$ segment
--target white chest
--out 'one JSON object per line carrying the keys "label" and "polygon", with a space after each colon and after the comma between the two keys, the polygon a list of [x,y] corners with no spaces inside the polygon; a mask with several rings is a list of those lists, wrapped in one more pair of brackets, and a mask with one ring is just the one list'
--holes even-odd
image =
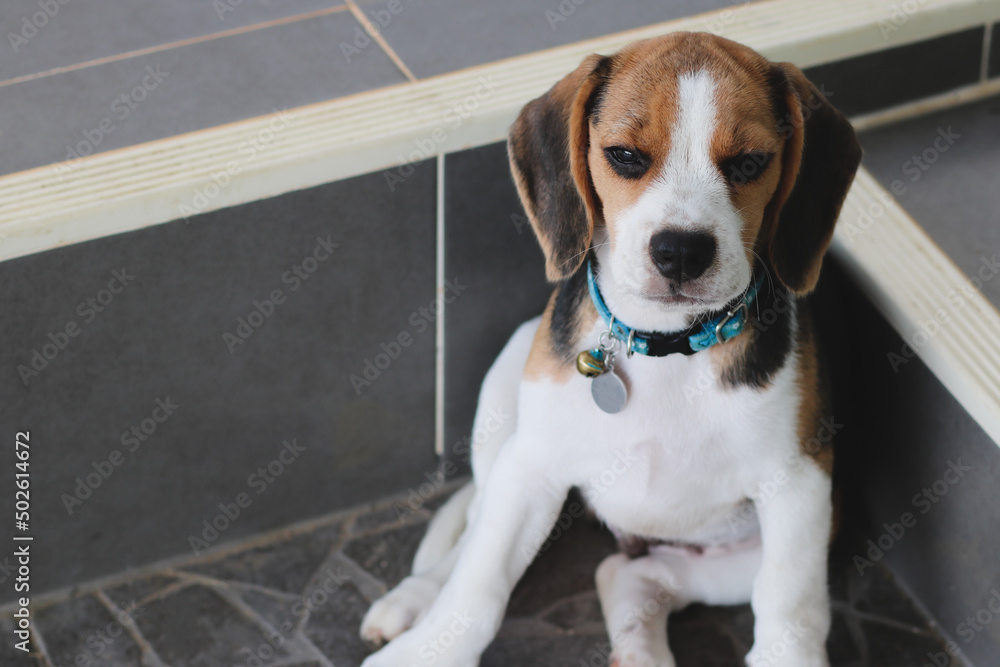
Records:
{"label": "white chest", "polygon": [[617,358],[617,369],[630,390],[627,406],[613,416],[597,409],[590,392],[591,380],[576,375],[566,383],[526,382],[521,387],[518,433],[543,448],[551,461],[547,463],[565,482],[579,487],[600,517],[617,530],[646,536],[702,542],[726,541],[743,535],[731,535],[733,524],[745,531],[756,529],[756,522],[732,521],[734,514],[747,518],[742,505],[797,447],[795,436],[797,396],[794,390],[794,363],[787,364],[766,390],[724,387],[717,384],[708,353],[689,356]]}

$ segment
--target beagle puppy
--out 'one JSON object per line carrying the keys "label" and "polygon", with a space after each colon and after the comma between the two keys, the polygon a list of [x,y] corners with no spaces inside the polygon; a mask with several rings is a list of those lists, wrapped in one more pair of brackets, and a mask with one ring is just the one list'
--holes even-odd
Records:
{"label": "beagle puppy", "polygon": [[365,640],[390,643],[364,660],[363,667],[474,667],[501,625],[510,592],[547,538],[571,488],[576,487],[623,547],[596,570],[597,588],[617,667],[674,667],[667,639],[667,615],[695,601],[718,606],[751,602],[755,616],[754,644],[745,662],[752,667],[824,667],[830,618],[826,567],[832,528],[830,419],[806,296],[815,287],[838,214],[860,160],[861,149],[849,123],[792,64],[771,62],[744,46],[708,33],[676,33],[630,45],[612,56],[592,55],[544,95],[526,105],[511,130],[507,147],[518,192],[545,254],[547,276],[556,286],[543,315],[519,327],[483,381],[476,422],[496,414],[512,415],[499,429],[476,428],[472,463],[474,479],[435,515],[414,560],[413,574],[371,607],[360,629]]}

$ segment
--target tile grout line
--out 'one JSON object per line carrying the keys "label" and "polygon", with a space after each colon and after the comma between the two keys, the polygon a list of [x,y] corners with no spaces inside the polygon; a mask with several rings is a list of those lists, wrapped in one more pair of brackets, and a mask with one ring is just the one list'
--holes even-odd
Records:
{"label": "tile grout line", "polygon": [[133,617],[129,623],[122,622],[121,617],[129,615],[115,603],[111,600],[103,590],[99,590],[94,595],[98,600],[115,619],[119,625],[123,626],[128,634],[139,647],[142,652],[142,664],[151,667],[168,667],[158,655],[155,649],[141,633]]}
{"label": "tile grout line", "polygon": [[0,88],[16,84],[130,59],[142,56],[239,35],[334,14],[347,10],[346,4],[337,6],[241,27],[139,49],[47,70],[0,81]]}
{"label": "tile grout line", "polygon": [[983,48],[980,69],[980,82],[984,83],[989,80],[990,57],[990,52],[993,47],[992,42],[992,33],[995,24],[986,23],[984,29]]}
{"label": "tile grout line", "polygon": [[1000,78],[983,82],[979,81],[969,85],[917,100],[863,114],[854,116],[849,119],[855,130],[862,131],[904,121],[936,112],[947,110],[960,105],[981,100],[1000,93]]}
{"label": "tile grout line", "polygon": [[337,567],[336,572],[346,571],[348,580],[353,584],[355,588],[369,603],[373,603],[387,594],[391,587],[366,569],[351,557],[338,550],[330,554],[320,566],[319,570]]}
{"label": "tile grout line", "polygon": [[45,667],[54,667],[45,642],[41,632],[38,627],[37,617],[30,627],[30,636],[32,644],[37,648],[37,660]]}
{"label": "tile grout line", "polygon": [[347,6],[353,15],[361,24],[370,37],[376,42],[410,82],[416,82],[417,78],[406,65],[403,61],[385,39],[379,30],[362,11],[356,3],[356,0],[345,0]]}
{"label": "tile grout line", "polygon": [[436,295],[439,305],[439,313],[436,321],[435,344],[435,420],[434,451],[439,458],[445,455],[445,435],[444,431],[445,409],[445,314],[446,305],[444,299],[445,287],[445,213],[444,209],[445,189],[445,154],[437,155],[436,164],[437,171],[436,186]]}
{"label": "tile grout line", "polygon": [[[200,575],[192,575],[193,579],[200,580],[201,585],[226,602],[234,610],[247,621],[266,633],[265,638],[278,636],[284,638],[284,634],[276,628],[256,610],[243,600],[239,593],[221,581]],[[296,635],[278,645],[274,650],[288,646],[291,650],[286,649],[290,659],[304,660],[315,660],[325,667],[333,667],[329,659],[309,641],[305,647],[301,640],[306,638],[304,632],[296,631]],[[302,651],[300,649],[310,649],[316,655],[295,655],[300,651],[307,654],[310,650]]]}

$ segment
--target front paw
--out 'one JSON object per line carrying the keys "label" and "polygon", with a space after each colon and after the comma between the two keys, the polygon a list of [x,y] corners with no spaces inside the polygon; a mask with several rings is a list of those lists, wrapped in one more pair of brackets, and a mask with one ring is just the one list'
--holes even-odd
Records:
{"label": "front paw", "polygon": [[470,613],[460,614],[456,613],[451,620],[441,622],[429,617],[409,630],[398,636],[382,649],[371,655],[362,663],[361,667],[474,667],[478,665],[480,650],[476,641],[475,632],[475,620]]}
{"label": "front paw", "polygon": [[440,588],[435,582],[416,576],[410,576],[403,580],[397,587],[374,603],[367,613],[361,624],[361,635],[364,640],[375,646],[379,646],[395,638],[419,622],[431,606]]}
{"label": "front paw", "polygon": [[811,647],[804,644],[787,642],[787,638],[781,638],[772,642],[766,643],[755,642],[754,646],[745,659],[747,667],[829,667],[829,662],[826,651],[825,646]]}

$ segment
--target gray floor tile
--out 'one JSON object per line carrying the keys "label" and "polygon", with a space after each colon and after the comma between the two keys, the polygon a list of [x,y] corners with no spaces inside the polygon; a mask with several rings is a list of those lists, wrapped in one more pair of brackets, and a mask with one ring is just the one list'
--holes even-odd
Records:
{"label": "gray floor tile", "polygon": [[[994,305],[1000,308],[1000,181],[1000,97],[993,98],[862,133],[861,140],[865,150],[864,164],[890,191],[895,187],[896,199],[922,226],[968,277],[974,280]],[[961,296],[961,284],[954,287]]]}
{"label": "gray floor tile", "polygon": [[563,630],[572,631],[585,628],[603,627],[603,618],[598,597],[595,591],[586,590],[550,607],[547,611],[540,616],[542,620]]}
{"label": "gray floor tile", "polygon": [[142,0],[90,0],[86,2],[67,0],[40,2],[36,0],[8,0],[0,6],[0,32],[4,37],[0,50],[0,81],[156,46],[212,34],[332,7],[344,7],[343,0],[220,0],[216,2],[149,2]]}
{"label": "gray floor tile", "polygon": [[358,666],[372,650],[360,639],[359,630],[362,619],[370,604],[351,584],[344,584],[320,600],[314,600],[310,607],[311,613],[305,634],[322,653],[338,667]]}
{"label": "gray floor tile", "polygon": [[338,97],[405,81],[404,77],[381,49],[371,48],[346,63],[338,43],[351,39],[359,24],[348,12],[307,20],[42,78],[5,87],[0,98],[0,152],[5,156],[0,173],[7,173],[73,159],[77,156],[118,148]]}
{"label": "gray floor tile", "polygon": [[616,551],[614,539],[597,522],[582,516],[575,508],[582,508],[578,500],[570,500],[559,517],[563,527],[556,528],[513,592],[508,607],[508,614],[512,617],[533,617],[544,613],[561,600],[594,590],[594,577],[597,567],[603,559]]}
{"label": "gray floor tile", "polygon": [[509,667],[515,665],[519,667],[580,667],[580,665],[607,665],[606,658],[609,654],[606,639],[594,637],[515,637],[513,638],[499,638],[492,643],[483,656],[479,667]]}
{"label": "gray floor tile", "polygon": [[175,577],[156,574],[151,576],[133,580],[107,588],[105,592],[110,600],[121,607],[139,603],[149,596],[156,594],[164,589],[176,584],[179,580]]}
{"label": "gray floor tile", "polygon": [[69,600],[40,611],[35,620],[39,627],[51,660],[54,665],[100,664],[109,667],[142,667],[142,652],[121,621],[139,622],[147,610],[136,607],[133,617],[115,618],[97,599],[88,596]]}
{"label": "gray floor tile", "polygon": [[354,540],[343,549],[344,553],[389,587],[393,587],[410,574],[410,567],[420,541],[428,529],[425,523],[419,523],[383,533]]}
{"label": "gray floor tile", "polygon": [[222,559],[183,568],[188,571],[222,580],[248,583],[287,593],[300,594],[304,591],[310,579],[329,554],[331,548],[339,536],[340,526],[334,526],[315,532],[233,554]]}
{"label": "gray floor tile", "polygon": [[[680,0],[676,2],[652,2],[604,0],[591,0],[585,3],[554,0],[510,0],[502,3],[479,0],[471,4],[465,0],[431,0],[420,3],[409,0],[402,0],[401,11],[394,15],[388,12],[388,0],[373,0],[364,4],[363,10],[373,18],[382,17],[382,32],[387,41],[418,78],[422,78],[556,46],[735,5],[730,0]],[[428,43],[440,45],[440,48],[427,48]]]}
{"label": "gray floor tile", "polygon": [[358,517],[351,530],[353,536],[374,532],[381,532],[393,528],[400,528],[413,522],[422,523],[429,519],[430,514],[420,510],[414,511],[408,506],[398,501],[391,507]]}
{"label": "gray floor tile", "polygon": [[[720,610],[706,608],[699,605],[690,608],[673,617],[668,623],[668,632],[671,647],[678,665],[698,665],[698,667],[742,667],[744,652],[734,644],[732,637],[725,630],[726,621],[718,617]],[[747,606],[725,610],[753,618],[752,614]],[[741,637],[745,644],[748,637]]]}
{"label": "gray floor tile", "polygon": [[[239,664],[258,652],[260,646],[267,644],[265,631],[243,616],[214,592],[206,588],[196,586],[184,589],[167,598],[150,603],[137,621],[140,630],[162,659],[169,665],[192,665]],[[288,658],[289,654],[282,645],[273,650],[274,660]]]}
{"label": "gray floor tile", "polygon": [[250,588],[235,587],[241,599],[259,615],[263,620],[280,633],[287,639],[292,639],[299,631],[307,619],[309,613],[302,598],[273,594]]}
{"label": "gray floor tile", "polygon": [[[503,627],[483,658],[483,667],[543,667],[605,664],[609,649],[593,581],[595,566],[614,549],[610,534],[593,521],[579,517],[563,532],[555,534],[512,595]],[[942,649],[940,641],[880,563],[861,578],[850,573],[861,535],[853,524],[836,542],[831,557],[834,623],[828,644],[832,667],[912,667]],[[357,667],[371,650],[357,636],[360,623],[371,602],[349,577],[338,576],[324,582],[314,581],[305,597],[262,591],[249,584],[234,584],[230,590],[263,621],[284,634],[277,657],[285,667],[311,667],[314,657],[304,637],[338,667]],[[256,621],[242,614],[213,589],[195,585],[142,606],[136,625],[169,665],[242,663],[265,642]],[[714,607],[696,604],[670,617],[670,642],[679,665],[739,667],[753,640],[753,614],[749,605]],[[392,583],[407,569],[419,533],[412,526],[358,539],[349,545],[352,557]],[[55,605],[38,616],[42,623],[61,628],[53,637],[59,647],[87,633],[102,613],[91,597]],[[300,542],[311,537],[323,548],[329,540],[322,528],[276,545],[275,555],[311,549]],[[305,577],[314,567],[292,556],[287,565]],[[108,667],[133,664],[116,659]]]}

